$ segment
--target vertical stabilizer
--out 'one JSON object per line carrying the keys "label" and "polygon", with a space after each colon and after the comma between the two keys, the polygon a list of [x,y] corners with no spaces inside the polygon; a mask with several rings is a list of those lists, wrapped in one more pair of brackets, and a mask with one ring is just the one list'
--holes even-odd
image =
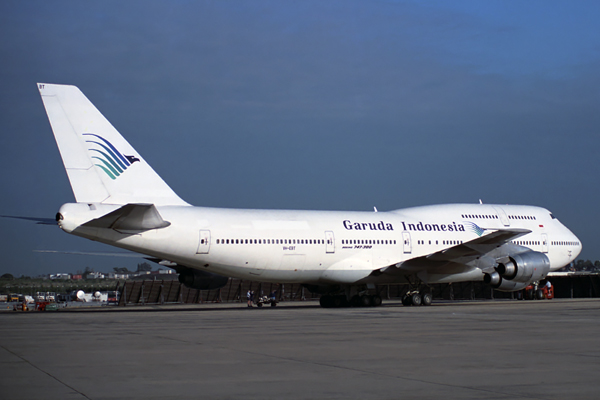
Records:
{"label": "vertical stabilizer", "polygon": [[43,84],[39,83],[38,87],[73,191],[77,202],[84,203],[126,204],[131,203],[148,203],[158,205],[188,205],[172,191],[172,190],[85,96],[77,87],[68,85]]}

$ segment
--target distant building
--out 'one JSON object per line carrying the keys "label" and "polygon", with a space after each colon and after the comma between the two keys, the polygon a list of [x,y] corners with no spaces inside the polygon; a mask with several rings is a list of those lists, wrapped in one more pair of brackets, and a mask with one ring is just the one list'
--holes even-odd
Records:
{"label": "distant building", "polygon": [[157,275],[170,274],[174,274],[176,273],[175,270],[169,269],[159,269],[161,270],[153,271],[150,273],[153,275]]}
{"label": "distant building", "polygon": [[79,280],[83,279],[83,276],[80,274],[73,274],[71,277],[72,280]]}
{"label": "distant building", "polygon": [[71,275],[66,273],[59,273],[55,274],[50,274],[49,277],[52,280],[67,280],[71,279]]}
{"label": "distant building", "polygon": [[108,273],[108,279],[129,279],[132,275],[133,274],[127,273]]}
{"label": "distant building", "polygon": [[86,279],[104,279],[105,277],[105,275],[103,273],[99,272],[91,272],[86,275]]}

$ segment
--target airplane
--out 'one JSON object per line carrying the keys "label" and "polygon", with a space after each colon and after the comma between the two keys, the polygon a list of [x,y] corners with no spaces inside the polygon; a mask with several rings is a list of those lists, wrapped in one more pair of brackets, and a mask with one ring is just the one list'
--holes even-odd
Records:
{"label": "airplane", "polygon": [[409,284],[409,289],[403,300],[403,305],[431,305],[431,284],[482,280],[500,291],[518,291],[572,262],[583,249],[580,240],[546,209],[537,206],[478,204],[445,204],[406,208],[386,212],[285,210],[212,208],[192,206],[178,196],[96,108],[76,86],[39,83],[38,88],[74,194],[76,202],[62,205],[56,216],[57,225],[67,233],[146,255],[149,259],[177,270],[181,282],[192,288],[210,289],[224,286],[229,277],[273,283],[298,283],[321,295],[320,304],[324,307],[360,306],[379,306],[383,299],[372,291],[379,284]]}

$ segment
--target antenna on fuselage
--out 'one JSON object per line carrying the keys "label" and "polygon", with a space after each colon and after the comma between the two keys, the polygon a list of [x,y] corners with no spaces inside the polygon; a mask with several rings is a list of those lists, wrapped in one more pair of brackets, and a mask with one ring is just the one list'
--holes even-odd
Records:
{"label": "antenna on fuselage", "polygon": [[374,212],[378,212],[377,208],[374,206]]}
{"label": "antenna on fuselage", "polygon": [[479,203],[482,204],[483,204],[482,200],[480,199],[479,198]]}

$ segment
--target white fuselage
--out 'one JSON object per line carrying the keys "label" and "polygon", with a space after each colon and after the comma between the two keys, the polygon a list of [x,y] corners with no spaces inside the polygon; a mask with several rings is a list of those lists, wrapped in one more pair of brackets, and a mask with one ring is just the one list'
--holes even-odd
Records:
{"label": "white fuselage", "polygon": [[[162,206],[156,207],[163,219],[170,222],[169,227],[141,232],[120,232],[110,229],[79,227],[83,223],[117,209],[119,205],[90,205],[78,203],[64,205],[59,212],[65,217],[59,224],[62,229],[70,233],[190,267],[226,276],[270,282],[290,283],[341,284],[368,283],[370,274],[375,270],[411,259],[441,251],[499,229],[520,228],[532,231],[512,243],[548,255],[552,271],[571,263],[581,251],[581,243],[575,235],[543,208],[530,206],[465,204],[431,205],[384,212],[308,211],[227,209],[183,206]],[[460,273],[430,279],[429,283],[481,279],[484,273],[473,267],[466,268]],[[404,277],[387,278],[386,282],[404,282]]]}

